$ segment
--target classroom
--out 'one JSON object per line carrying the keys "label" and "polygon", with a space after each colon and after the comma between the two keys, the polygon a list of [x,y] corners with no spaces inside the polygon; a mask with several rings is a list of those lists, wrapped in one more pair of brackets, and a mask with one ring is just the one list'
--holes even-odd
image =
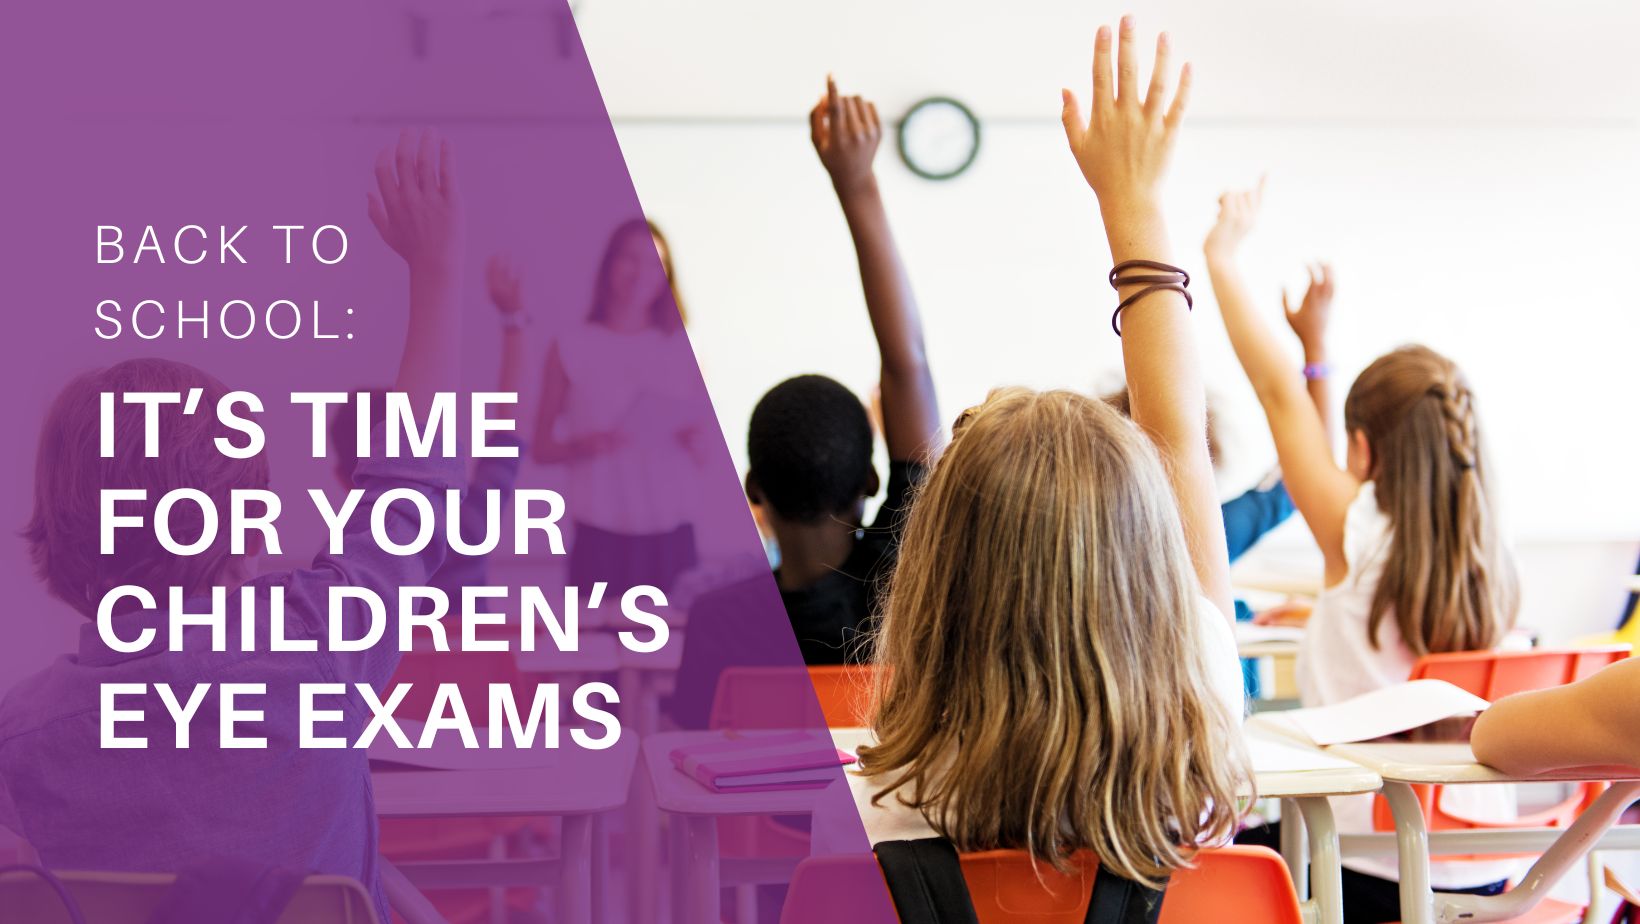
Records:
{"label": "classroom", "polygon": [[42,88],[5,109],[18,134],[10,290],[20,305],[0,368],[14,450],[0,481],[8,644],[0,646],[0,924],[1436,924],[1640,924],[1640,425],[1632,408],[1640,305],[1627,280],[1640,234],[1640,7],[1597,0],[1317,5],[1290,0],[1083,2],[487,0],[201,11],[187,0],[145,8],[92,0],[93,11],[14,9],[0,77]]}

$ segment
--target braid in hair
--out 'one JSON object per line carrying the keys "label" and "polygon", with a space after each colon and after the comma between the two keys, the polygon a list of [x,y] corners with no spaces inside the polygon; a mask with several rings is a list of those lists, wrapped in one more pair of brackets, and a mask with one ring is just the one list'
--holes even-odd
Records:
{"label": "braid in hair", "polygon": [[1473,405],[1473,394],[1454,366],[1445,380],[1430,392],[1440,399],[1446,430],[1449,450],[1456,466],[1463,471],[1473,471],[1478,463],[1478,447],[1476,417]]}

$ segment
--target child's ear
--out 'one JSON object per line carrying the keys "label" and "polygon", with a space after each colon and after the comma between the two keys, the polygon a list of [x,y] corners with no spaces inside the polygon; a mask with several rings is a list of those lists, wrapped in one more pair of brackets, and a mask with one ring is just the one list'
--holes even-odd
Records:
{"label": "child's ear", "polygon": [[1373,455],[1370,444],[1364,431],[1358,429],[1348,431],[1349,447],[1349,456],[1353,463],[1351,467],[1357,470],[1351,473],[1364,480],[1370,479],[1374,471]]}
{"label": "child's ear", "polygon": [[744,489],[749,502],[754,505],[763,506],[764,500],[761,491],[752,472],[748,471],[745,477],[744,484]]}
{"label": "child's ear", "polygon": [[881,485],[878,473],[874,467],[868,469],[863,489],[863,497],[867,498],[874,497],[880,489]]}

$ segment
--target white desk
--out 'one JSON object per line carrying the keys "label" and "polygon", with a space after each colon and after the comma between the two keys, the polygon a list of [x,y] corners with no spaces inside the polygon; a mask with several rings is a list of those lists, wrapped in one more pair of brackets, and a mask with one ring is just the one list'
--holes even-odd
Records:
{"label": "white desk", "polygon": [[[654,789],[656,806],[674,816],[672,849],[673,915],[674,924],[699,924],[720,921],[719,887],[732,884],[787,881],[799,858],[752,860],[723,859],[718,856],[717,818],[728,816],[797,815],[812,813],[822,790],[714,793],[674,768],[668,756],[675,748],[722,738],[722,732],[670,732],[652,736],[643,742],[643,761]],[[1342,922],[1341,873],[1338,838],[1327,797],[1377,792],[1381,782],[1376,772],[1357,766],[1339,766],[1323,759],[1321,769],[1295,769],[1287,765],[1279,772],[1260,772],[1255,765],[1255,783],[1260,795],[1282,799],[1305,823],[1286,827],[1295,842],[1288,859],[1296,877],[1305,864],[1301,845],[1307,845],[1310,891],[1314,893],[1310,914],[1323,924]],[[832,729],[833,742],[839,747],[851,751],[870,741],[868,729]]]}
{"label": "white desk", "polygon": [[[1383,791],[1396,821],[1395,842],[1399,868],[1403,924],[1461,921],[1478,922],[1506,920],[1529,911],[1572,866],[1597,845],[1614,849],[1640,849],[1640,826],[1612,827],[1624,810],[1640,796],[1640,770],[1617,768],[1589,768],[1528,777],[1510,776],[1476,762],[1468,744],[1379,743],[1334,746],[1325,750],[1377,772],[1384,780]],[[1459,785],[1483,783],[1618,781],[1567,829],[1482,829],[1429,833],[1413,786],[1419,784]],[[1544,852],[1518,886],[1502,895],[1487,897],[1433,893],[1429,881],[1429,858],[1432,847],[1436,853]],[[1385,835],[1364,835],[1355,841]]]}
{"label": "white desk", "polygon": [[[1324,754],[1321,750],[1294,741],[1254,721],[1243,725],[1253,759],[1258,796],[1282,800],[1282,853],[1305,905],[1306,919],[1321,924],[1342,924],[1343,914],[1341,850],[1339,836],[1328,799],[1333,796],[1360,795],[1378,791],[1382,781],[1374,771]],[[1267,759],[1280,756],[1279,769],[1272,769]],[[1307,767],[1303,762],[1306,754],[1315,758]],[[1263,753],[1271,749],[1282,749],[1279,754]]]}
{"label": "white desk", "polygon": [[602,921],[604,877],[609,865],[603,815],[626,804],[639,748],[630,733],[609,749],[594,752],[566,744],[542,767],[470,770],[372,769],[377,815],[382,818],[451,818],[536,816],[562,818],[560,857],[556,859],[492,859],[415,862],[398,865],[398,869],[416,888],[557,887],[558,920],[578,924]]}

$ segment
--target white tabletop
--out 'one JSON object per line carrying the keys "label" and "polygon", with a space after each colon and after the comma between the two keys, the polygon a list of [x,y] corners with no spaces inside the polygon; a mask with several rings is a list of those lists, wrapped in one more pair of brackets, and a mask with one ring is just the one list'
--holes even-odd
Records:
{"label": "white tabletop", "polygon": [[497,769],[419,770],[373,767],[371,777],[378,817],[552,816],[594,814],[616,809],[626,803],[638,749],[635,739],[628,734],[613,747],[600,751],[581,749],[568,741],[541,767]]}
{"label": "white tabletop", "polygon": [[[811,811],[821,790],[715,793],[674,768],[668,755],[675,748],[722,738],[723,732],[715,731],[667,732],[649,737],[643,744],[644,760],[655,789],[657,807],[673,814],[700,815],[802,814]],[[1288,761],[1280,771],[1261,771],[1255,763],[1255,781],[1259,795],[1274,798],[1303,798],[1376,792],[1382,786],[1379,775],[1370,769],[1335,760],[1313,748],[1315,767],[1303,770]],[[835,746],[851,752],[872,740],[869,728],[839,728],[830,730]]]}
{"label": "white tabletop", "polygon": [[1382,784],[1379,774],[1363,766],[1266,731],[1256,725],[1244,725],[1244,731],[1253,761],[1254,774],[1258,795],[1270,798],[1304,798],[1378,792]]}
{"label": "white tabletop", "polygon": [[1343,744],[1325,748],[1327,753],[1349,759],[1377,772],[1385,780],[1410,783],[1446,784],[1515,782],[1578,782],[1640,779],[1640,769],[1610,767],[1572,768],[1540,775],[1526,776],[1509,775],[1478,762],[1468,743],[1427,743],[1394,742]]}

